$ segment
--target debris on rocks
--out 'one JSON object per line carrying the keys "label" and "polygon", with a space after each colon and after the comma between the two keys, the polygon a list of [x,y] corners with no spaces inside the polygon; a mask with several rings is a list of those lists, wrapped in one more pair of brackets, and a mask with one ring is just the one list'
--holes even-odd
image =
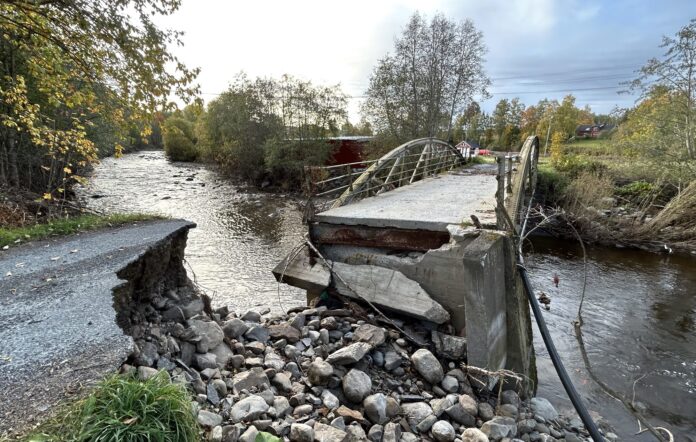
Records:
{"label": "debris on rocks", "polygon": [[[322,307],[293,309],[286,315],[270,314],[268,310],[235,312],[226,307],[211,310],[193,289],[139,303],[131,312],[131,328],[136,350],[122,369],[145,379],[164,369],[174,382],[184,385],[191,391],[192,406],[201,427],[202,440],[229,441],[253,441],[259,433],[267,433],[285,441],[435,441],[439,442],[530,441],[589,441],[588,434],[579,422],[559,415],[548,401],[541,398],[521,399],[516,391],[491,388],[499,380],[484,370],[468,370],[466,364],[466,338],[447,334],[447,327],[421,318],[392,319],[409,330],[410,337],[384,324],[378,314],[352,312],[349,306],[333,310]],[[435,315],[438,322],[446,318]]]}

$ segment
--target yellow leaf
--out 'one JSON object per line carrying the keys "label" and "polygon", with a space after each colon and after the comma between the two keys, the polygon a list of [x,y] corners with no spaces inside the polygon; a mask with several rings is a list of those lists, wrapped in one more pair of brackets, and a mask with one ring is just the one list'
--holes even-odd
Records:
{"label": "yellow leaf", "polygon": [[52,200],[52,195],[49,193],[44,193],[43,195],[43,199],[46,200]]}
{"label": "yellow leaf", "polygon": [[72,172],[72,170],[68,167],[64,167],[63,169],[64,173],[69,174],[73,173]]}

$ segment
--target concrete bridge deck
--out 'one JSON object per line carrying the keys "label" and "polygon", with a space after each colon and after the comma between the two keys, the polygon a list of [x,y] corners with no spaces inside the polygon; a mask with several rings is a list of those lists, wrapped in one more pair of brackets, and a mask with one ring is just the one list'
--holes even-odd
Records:
{"label": "concrete bridge deck", "polygon": [[471,215],[475,215],[484,226],[495,226],[496,222],[495,208],[496,204],[495,195],[497,184],[494,165],[486,165],[465,169],[461,169],[444,174],[433,176],[406,186],[358,201],[352,204],[331,209],[315,215],[315,221],[321,223],[347,225],[357,225],[380,228],[386,227],[446,232],[447,226],[452,224],[471,223]]}

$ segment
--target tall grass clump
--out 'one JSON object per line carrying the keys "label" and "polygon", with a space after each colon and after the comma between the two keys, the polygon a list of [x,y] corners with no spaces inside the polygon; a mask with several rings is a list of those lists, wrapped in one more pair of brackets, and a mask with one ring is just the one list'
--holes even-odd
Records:
{"label": "tall grass clump", "polygon": [[140,381],[131,376],[114,376],[102,381],[88,397],[69,406],[55,418],[41,427],[40,432],[27,438],[27,442],[138,442],[144,441],[159,442],[189,442],[198,440],[198,425],[192,412],[189,394],[183,386],[171,383],[165,371],[145,381]]}

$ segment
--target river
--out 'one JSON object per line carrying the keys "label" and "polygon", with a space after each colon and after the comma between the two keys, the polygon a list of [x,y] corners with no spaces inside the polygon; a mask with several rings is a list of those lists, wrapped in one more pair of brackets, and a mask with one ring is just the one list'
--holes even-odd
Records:
{"label": "river", "polygon": [[[211,295],[216,305],[228,304],[238,310],[260,305],[287,308],[304,302],[304,293],[285,285],[279,288],[270,271],[301,239],[306,230],[296,198],[268,193],[234,183],[207,167],[199,164],[168,162],[161,151],[143,151],[124,155],[121,159],[106,158],[97,166],[89,183],[79,194],[89,207],[106,212],[142,212],[193,220],[199,226],[190,233],[186,253],[191,275]],[[596,374],[614,388],[643,403],[650,422],[671,429],[679,441],[696,434],[696,260],[687,257],[663,256],[636,251],[601,248],[588,248],[588,283],[583,311],[586,347]],[[581,292],[583,269],[582,255],[575,245],[537,237],[527,257],[531,280],[537,291],[544,291],[551,299],[550,310],[543,312],[557,347],[576,386],[591,409],[609,421],[623,440],[655,440],[648,433],[636,437],[637,424],[619,403],[607,396],[587,375],[573,333],[572,321],[575,317]],[[535,343],[540,384],[538,395],[549,398],[559,409],[571,408],[535,327]],[[558,288],[553,285],[553,274],[560,276]]]}

